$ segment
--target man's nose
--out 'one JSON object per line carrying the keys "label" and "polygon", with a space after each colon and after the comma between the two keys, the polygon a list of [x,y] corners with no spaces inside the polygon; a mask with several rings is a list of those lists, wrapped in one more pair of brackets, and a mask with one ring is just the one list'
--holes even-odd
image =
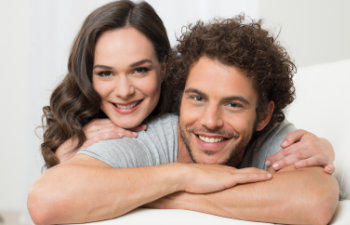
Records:
{"label": "man's nose", "polygon": [[204,110],[203,114],[202,115],[201,122],[202,126],[203,126],[210,130],[215,130],[222,127],[224,123],[223,121],[219,107],[215,105],[208,105]]}
{"label": "man's nose", "polygon": [[131,80],[125,75],[120,75],[119,79],[117,79],[116,83],[115,92],[116,96],[122,99],[125,99],[133,95],[135,91],[135,88]]}

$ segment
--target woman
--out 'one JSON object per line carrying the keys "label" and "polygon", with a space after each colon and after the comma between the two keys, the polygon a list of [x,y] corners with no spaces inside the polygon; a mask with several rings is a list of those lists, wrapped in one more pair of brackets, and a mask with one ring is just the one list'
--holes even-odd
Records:
{"label": "woman", "polygon": [[[170,45],[164,25],[152,7],[144,1],[137,4],[130,1],[116,1],[98,8],[87,17],[78,34],[72,47],[68,63],[68,73],[62,82],[54,91],[51,96],[50,105],[43,108],[44,114],[43,119],[45,123],[44,140],[41,146],[42,153],[48,168],[59,163],[58,157],[62,159],[68,158],[80,148],[85,147],[101,139],[116,138],[123,136],[136,137],[135,133],[121,128],[133,130],[144,130],[145,126],[140,126],[146,118],[151,119],[169,110],[166,106],[171,105],[169,101],[165,105],[166,97],[165,88],[162,82],[165,78],[165,62],[170,49]],[[110,119],[98,119],[107,117]]]}
{"label": "woman", "polygon": [[[72,47],[68,63],[68,73],[62,82],[54,91],[51,97],[50,106],[43,107],[44,135],[44,139],[41,148],[47,169],[73,156],[79,148],[84,148],[99,140],[118,138],[123,136],[136,137],[136,133],[132,132],[146,129],[144,123],[165,112],[169,112],[172,105],[176,105],[170,97],[169,82],[162,82],[167,79],[165,71],[166,60],[170,50],[170,46],[165,27],[159,17],[151,6],[145,2],[136,3],[126,0],[109,3],[95,10],[87,17],[76,38]],[[280,161],[287,157],[289,163],[308,158],[322,158],[303,166],[318,165],[326,165],[333,161],[334,154],[326,147],[322,149],[309,148],[309,153],[298,158],[296,153],[302,149],[297,147],[295,151],[278,153],[270,159],[270,163],[278,162],[281,168],[286,161]],[[292,139],[282,147],[286,147],[296,141]]]}

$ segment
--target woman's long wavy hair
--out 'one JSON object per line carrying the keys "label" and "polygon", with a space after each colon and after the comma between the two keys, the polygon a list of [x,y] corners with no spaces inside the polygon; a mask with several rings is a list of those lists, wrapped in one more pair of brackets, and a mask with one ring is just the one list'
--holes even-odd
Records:
{"label": "woman's long wavy hair", "polygon": [[[147,2],[134,3],[128,0],[122,0],[113,2],[105,5],[92,12],[85,20],[73,44],[69,58],[68,65],[68,73],[63,80],[51,95],[50,105],[43,107],[43,115],[42,120],[44,132],[41,147],[42,154],[44,158],[46,167],[49,168],[59,163],[58,159],[55,155],[56,149],[69,138],[76,138],[78,142],[76,149],[82,146],[86,138],[82,128],[94,118],[105,117],[104,113],[100,111],[101,100],[98,94],[94,90],[92,84],[92,75],[95,46],[98,39],[102,33],[109,30],[131,26],[135,28],[143,34],[152,42],[158,59],[160,63],[165,61],[170,50],[170,45],[165,28],[162,21],[152,7]],[[156,108],[148,118],[152,118],[168,111],[167,106],[167,96],[164,92],[164,81],[161,88],[161,98]]]}

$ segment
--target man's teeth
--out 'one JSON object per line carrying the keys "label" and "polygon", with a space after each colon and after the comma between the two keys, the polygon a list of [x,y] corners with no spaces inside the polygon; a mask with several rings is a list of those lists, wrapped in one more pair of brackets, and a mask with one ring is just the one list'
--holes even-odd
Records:
{"label": "man's teeth", "polygon": [[209,137],[199,136],[199,139],[205,142],[212,143],[220,142],[224,140],[224,138],[217,138]]}
{"label": "man's teeth", "polygon": [[126,105],[113,104],[118,108],[123,109],[129,109],[134,107],[139,103],[137,102],[132,104]]}

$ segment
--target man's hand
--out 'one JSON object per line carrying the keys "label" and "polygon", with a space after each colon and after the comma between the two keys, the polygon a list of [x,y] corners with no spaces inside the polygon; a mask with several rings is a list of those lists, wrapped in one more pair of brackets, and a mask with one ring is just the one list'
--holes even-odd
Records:
{"label": "man's hand", "polygon": [[271,174],[263,170],[256,168],[249,168],[237,169],[232,167],[221,165],[187,164],[183,164],[191,172],[188,172],[189,176],[185,179],[187,186],[181,191],[163,197],[147,204],[145,207],[153,208],[186,209],[186,204],[193,204],[185,198],[192,195],[189,193],[201,194],[205,194],[222,191],[233,187],[239,184],[245,184],[269,180],[273,177]]}
{"label": "man's hand", "polygon": [[318,137],[311,133],[304,130],[297,130],[290,133],[286,136],[281,145],[282,148],[283,149],[269,157],[266,162],[266,166],[272,166],[273,170],[278,170],[294,163],[295,168],[299,168],[315,166],[319,166],[324,167],[324,171],[327,173],[332,174],[335,169],[333,164],[334,158],[334,151],[332,146],[326,139]]}
{"label": "man's hand", "polygon": [[185,175],[183,180],[184,184],[183,191],[191,193],[207,193],[225,190],[225,189],[230,188],[238,184],[242,184],[263,181],[270,179],[272,176],[271,174],[263,170],[255,168],[251,168],[237,169],[236,168],[222,165],[215,165],[193,164],[183,164],[186,169]]}

